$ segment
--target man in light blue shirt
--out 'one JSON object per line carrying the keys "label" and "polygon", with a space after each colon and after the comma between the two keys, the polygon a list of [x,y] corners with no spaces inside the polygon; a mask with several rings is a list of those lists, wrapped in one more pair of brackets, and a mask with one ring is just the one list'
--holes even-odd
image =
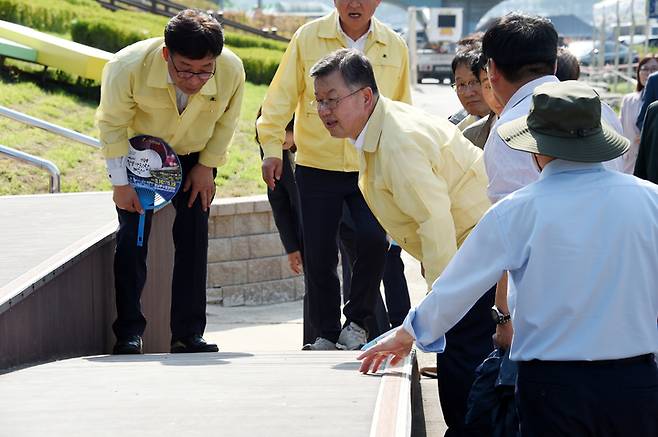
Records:
{"label": "man in light blue shirt", "polygon": [[364,360],[360,371],[376,370],[391,353],[393,364],[410,351],[414,338],[420,350],[439,351],[444,347],[443,334],[464,315],[477,299],[496,282],[504,271],[510,272],[508,302],[515,331],[511,346],[511,358],[519,363],[517,400],[523,436],[620,436],[658,436],[658,369],[653,355],[658,349],[658,289],[658,269],[654,268],[658,242],[658,186],[606,168],[600,163],[622,155],[628,148],[628,141],[601,122],[601,107],[597,93],[585,84],[570,82],[540,84],[535,90],[530,114],[500,127],[498,133],[512,149],[530,152],[541,178],[497,202],[483,217],[432,288],[432,292],[408,315],[401,329],[359,357]]}

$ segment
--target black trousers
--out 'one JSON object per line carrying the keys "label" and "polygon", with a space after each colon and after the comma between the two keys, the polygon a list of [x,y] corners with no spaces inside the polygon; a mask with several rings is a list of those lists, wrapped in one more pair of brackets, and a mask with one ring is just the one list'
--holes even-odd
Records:
{"label": "black trousers", "polygon": [[[347,303],[350,299],[352,271],[357,252],[357,239],[356,228],[346,204],[343,209],[343,214],[339,228],[339,234],[338,239],[341,258],[343,289],[342,287],[343,302]],[[375,299],[374,317],[371,317],[365,321],[365,327],[368,333],[368,340],[372,340],[392,328],[389,319],[389,314],[380,293],[378,292]],[[388,260],[388,252],[385,259]],[[386,272],[383,273],[385,278]]]}
{"label": "black trousers", "polygon": [[[206,287],[209,211],[203,212],[199,196],[190,209],[187,205],[190,192],[183,192],[181,188],[172,201],[176,214],[172,230],[175,252],[172,285],[171,316],[171,325],[172,340],[198,334],[203,335],[206,323]],[[143,247],[138,247],[136,243],[139,214],[117,209],[119,224],[114,264],[117,318],[113,325],[115,336],[119,339],[132,335],[143,335],[146,325],[146,320],[141,310],[140,299],[147,275],[147,264],[148,240],[153,216],[152,211],[147,211]],[[184,182],[187,175],[198,161],[198,153],[178,157],[181,162]]]}
{"label": "black trousers", "polygon": [[309,309],[312,324],[317,334],[335,343],[340,333],[340,307],[341,301],[339,280],[337,275],[338,247],[336,236],[341,219],[344,202],[349,210],[356,229],[356,256],[353,264],[350,297],[343,310],[348,322],[354,322],[363,327],[373,315],[377,295],[383,274],[387,244],[384,232],[365,202],[358,188],[358,172],[343,172],[323,170],[296,165],[296,178],[300,194],[305,254],[305,271],[308,283]]}
{"label": "black trousers", "polygon": [[495,297],[495,285],[483,295],[456,325],[446,333],[446,348],[443,353],[437,354],[438,382],[439,397],[444,418],[448,429],[445,434],[446,437],[478,437],[490,435],[490,429],[482,429],[475,426],[465,426],[465,419],[468,395],[475,379],[475,369],[480,365],[493,349],[492,336],[495,332],[495,324],[492,319],[491,312]]}
{"label": "black trousers", "polygon": [[518,363],[517,398],[522,437],[558,437],[562,436],[577,437],[593,436],[600,437],[658,437],[658,370],[653,354],[629,359],[587,362],[579,361],[527,361]]}
{"label": "black trousers", "polygon": [[402,324],[410,309],[410,299],[408,287],[404,271],[404,265],[401,256],[401,247],[396,245],[391,245],[387,254],[383,279],[386,304],[389,319],[391,327],[396,327]]}

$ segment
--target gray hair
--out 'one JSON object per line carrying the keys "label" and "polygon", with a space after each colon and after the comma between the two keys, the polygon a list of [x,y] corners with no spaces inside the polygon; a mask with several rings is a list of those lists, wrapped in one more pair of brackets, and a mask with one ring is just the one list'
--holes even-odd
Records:
{"label": "gray hair", "polygon": [[339,49],[327,55],[321,59],[311,68],[310,73],[311,77],[318,78],[326,77],[336,71],[339,71],[347,86],[351,89],[366,87],[370,87],[374,95],[378,95],[378,88],[376,83],[373,69],[371,64],[367,57],[360,52],[354,49]]}

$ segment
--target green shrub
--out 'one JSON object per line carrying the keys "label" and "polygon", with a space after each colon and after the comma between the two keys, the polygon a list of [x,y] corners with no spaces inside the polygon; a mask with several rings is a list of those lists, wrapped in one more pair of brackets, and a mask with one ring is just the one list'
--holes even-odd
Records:
{"label": "green shrub", "polygon": [[[162,36],[164,27],[167,21],[166,18],[159,23],[154,20],[138,20],[139,17],[132,16],[133,13],[118,11],[113,14],[117,14],[117,19],[111,21],[104,18],[86,18],[75,20],[71,27],[71,36],[74,41],[114,53],[125,47],[138,41],[157,36]],[[136,13],[140,15],[147,15],[143,14]]]}
{"label": "green shrub", "polygon": [[[63,0],[32,0],[28,1],[12,0],[0,0],[0,19],[6,21],[13,22],[37,29],[61,33],[68,32],[72,20],[84,9],[88,9],[93,2],[84,1],[77,5],[71,3]],[[98,7],[97,3],[93,8]]]}
{"label": "green shrub", "polygon": [[271,81],[277,69],[283,53],[279,51],[270,50],[262,48],[230,48],[235,53],[242,59],[246,75],[248,81],[255,84],[269,84]]}

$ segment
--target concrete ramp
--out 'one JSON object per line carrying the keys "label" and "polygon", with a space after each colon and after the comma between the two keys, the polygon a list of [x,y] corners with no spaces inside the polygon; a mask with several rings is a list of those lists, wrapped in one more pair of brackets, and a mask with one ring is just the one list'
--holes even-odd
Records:
{"label": "concrete ramp", "polygon": [[0,434],[15,436],[192,436],[325,436],[330,437],[401,436],[410,434],[410,359],[405,366],[388,369],[386,376],[358,374],[357,352],[301,352],[251,353],[231,352],[199,354],[124,356],[98,356],[64,360],[17,371],[0,376]]}

